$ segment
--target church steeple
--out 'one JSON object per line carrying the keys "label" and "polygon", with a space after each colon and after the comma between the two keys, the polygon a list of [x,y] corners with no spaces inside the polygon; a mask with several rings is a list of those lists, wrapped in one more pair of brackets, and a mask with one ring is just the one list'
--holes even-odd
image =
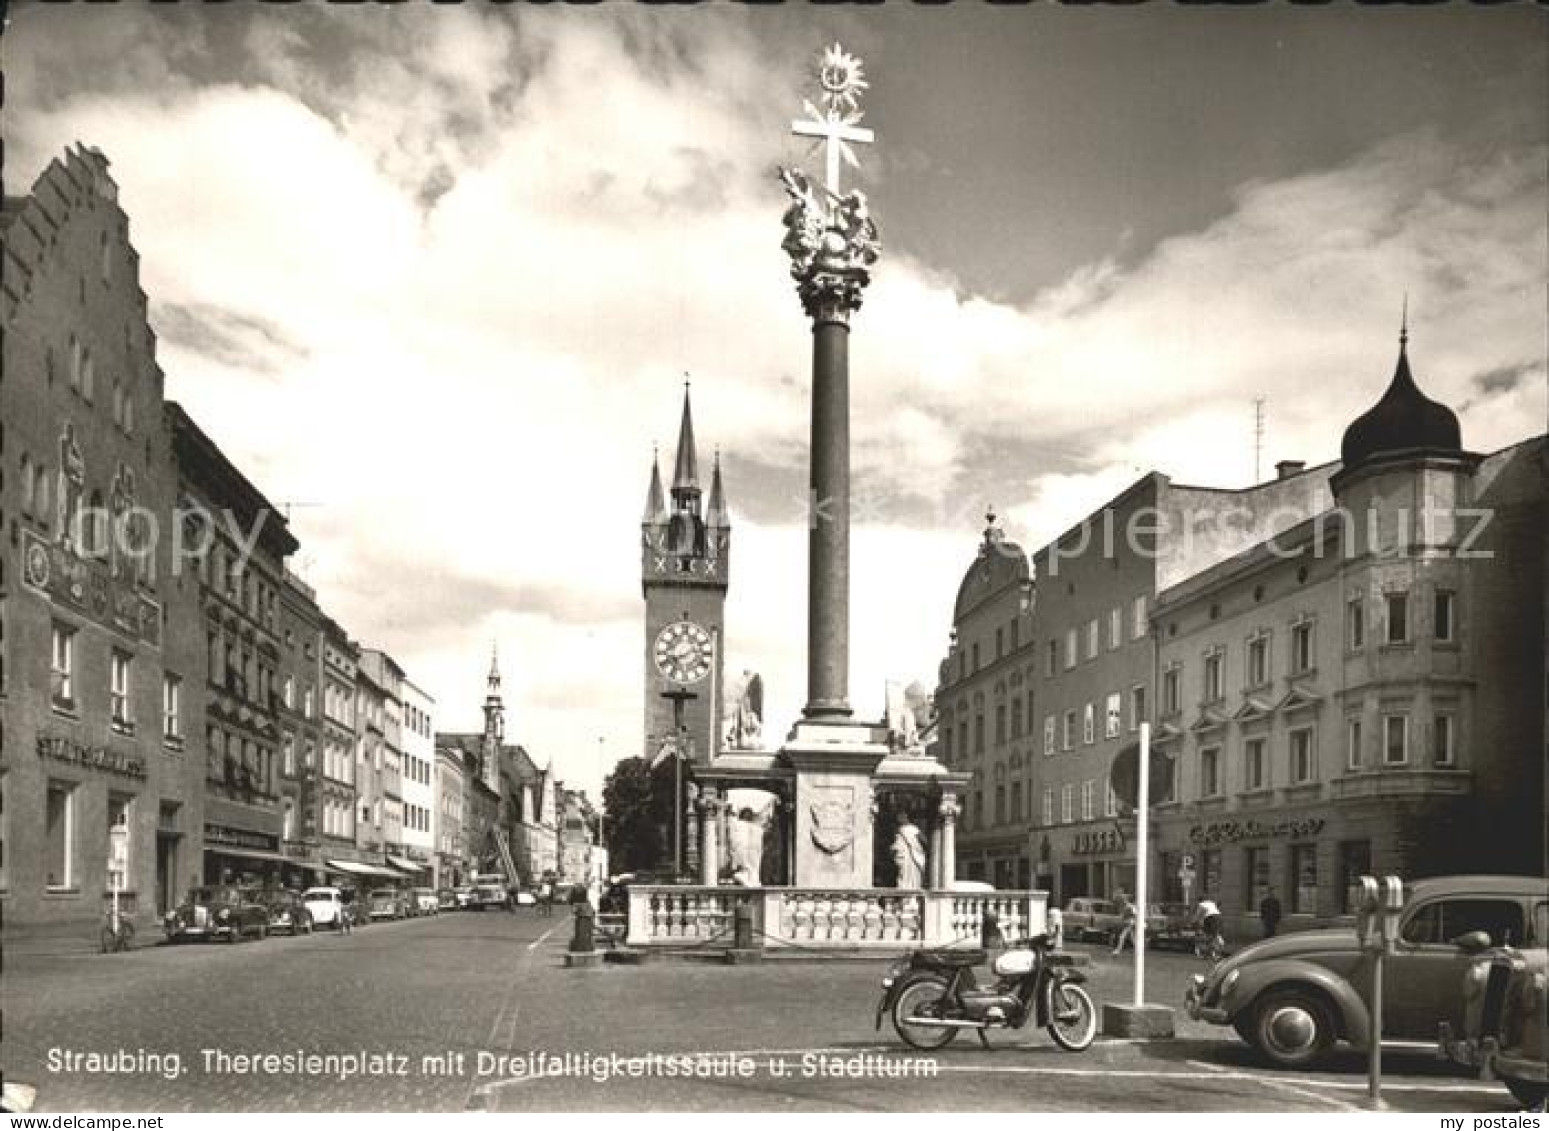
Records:
{"label": "church steeple", "polygon": [[642,520],[645,525],[665,524],[669,519],[659,469],[658,453],[653,448],[653,459],[647,500]]}
{"label": "church steeple", "polygon": [[672,491],[676,510],[692,509],[697,516],[700,491],[697,468],[697,459],[691,409],[689,385],[686,380]]}
{"label": "church steeple", "polygon": [[501,693],[501,677],[498,665],[498,651],[496,645],[492,642],[491,666],[487,678],[487,692],[483,710],[485,717],[485,738],[497,744],[504,739],[504,720],[503,701]]}
{"label": "church steeple", "polygon": [[711,485],[706,515],[706,522],[709,527],[722,529],[730,527],[729,516],[726,508],[718,448],[715,453]]}

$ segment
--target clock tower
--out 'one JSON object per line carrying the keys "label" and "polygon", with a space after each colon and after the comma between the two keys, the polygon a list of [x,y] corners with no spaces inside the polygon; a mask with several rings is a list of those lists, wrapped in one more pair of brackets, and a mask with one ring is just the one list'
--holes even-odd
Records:
{"label": "clock tower", "polygon": [[683,719],[691,761],[706,764],[719,750],[725,640],[724,605],[729,583],[730,527],[724,498],[718,452],[715,458],[707,504],[702,502],[689,393],[686,384],[670,500],[664,495],[658,463],[654,455],[642,527],[642,587],[645,604],[644,661],[644,758],[654,762],[674,733],[674,704],[661,693],[682,689],[696,696],[683,703]]}

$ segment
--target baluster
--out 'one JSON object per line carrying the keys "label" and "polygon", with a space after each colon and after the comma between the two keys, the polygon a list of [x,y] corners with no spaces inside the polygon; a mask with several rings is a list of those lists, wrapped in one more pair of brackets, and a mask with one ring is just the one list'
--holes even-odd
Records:
{"label": "baluster", "polygon": [[879,906],[879,900],[875,897],[870,897],[867,901],[863,916],[862,939],[879,939],[883,937],[881,932],[882,916]]}

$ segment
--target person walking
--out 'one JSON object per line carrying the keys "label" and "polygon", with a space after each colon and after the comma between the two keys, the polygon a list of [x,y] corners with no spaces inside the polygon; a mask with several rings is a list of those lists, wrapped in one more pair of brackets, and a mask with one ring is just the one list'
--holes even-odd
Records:
{"label": "person walking", "polygon": [[1264,938],[1273,937],[1277,931],[1278,925],[1282,917],[1282,907],[1274,889],[1269,889],[1259,906],[1259,912],[1264,931]]}
{"label": "person walking", "polygon": [[1133,903],[1127,895],[1121,894],[1119,898],[1120,904],[1120,928],[1117,934],[1112,953],[1116,956],[1123,951],[1126,940],[1133,948],[1136,925],[1137,912]]}
{"label": "person walking", "polygon": [[1223,955],[1225,950],[1224,939],[1221,933],[1222,917],[1219,905],[1207,894],[1202,896],[1195,910],[1195,918],[1199,928],[1199,936],[1195,950],[1203,957],[1218,959]]}

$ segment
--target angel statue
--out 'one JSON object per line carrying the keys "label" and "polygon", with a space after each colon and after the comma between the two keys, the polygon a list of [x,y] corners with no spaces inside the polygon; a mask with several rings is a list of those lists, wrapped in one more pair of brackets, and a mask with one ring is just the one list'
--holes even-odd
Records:
{"label": "angel statue", "polygon": [[909,689],[894,680],[886,683],[886,722],[889,745],[895,752],[909,754],[923,752],[914,704],[910,700]]}

